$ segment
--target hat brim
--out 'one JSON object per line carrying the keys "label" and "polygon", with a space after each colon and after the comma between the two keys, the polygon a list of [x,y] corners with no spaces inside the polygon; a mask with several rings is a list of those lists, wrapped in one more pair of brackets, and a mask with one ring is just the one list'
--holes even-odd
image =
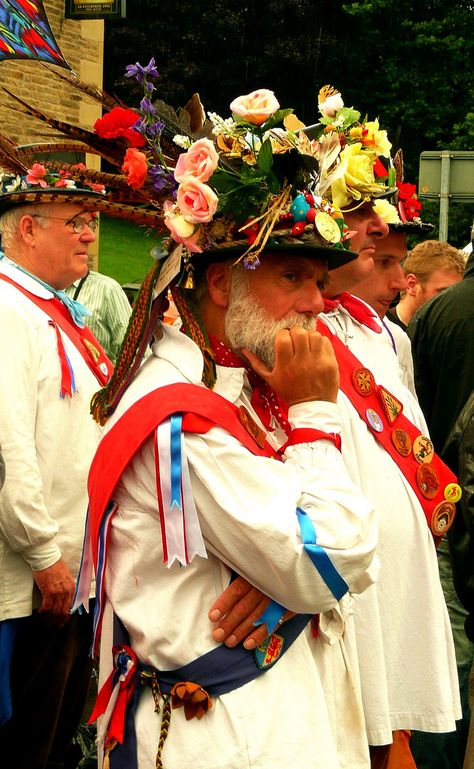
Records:
{"label": "hat brim", "polygon": [[419,234],[421,235],[426,234],[434,230],[434,225],[430,223],[416,222],[411,221],[409,222],[391,223],[388,225],[390,230],[396,232],[405,232],[408,234]]}
{"label": "hat brim", "polygon": [[87,206],[87,210],[96,210],[96,205],[100,199],[104,200],[104,194],[97,192],[78,189],[64,188],[31,188],[4,193],[0,195],[0,214],[18,205],[36,204],[43,203],[70,203]]}
{"label": "hat brim", "polygon": [[[358,255],[357,253],[340,248],[332,248],[321,246],[312,245],[308,243],[292,243],[276,244],[272,243],[261,253],[266,254],[279,254],[279,253],[297,256],[302,255],[306,257],[319,259],[327,262],[329,272],[330,271],[357,259]],[[217,261],[222,261],[234,257],[242,256],[248,249],[248,245],[221,247],[217,250],[212,250],[204,251],[200,254],[193,254],[193,261],[197,261],[203,258],[206,262]]]}
{"label": "hat brim", "polygon": [[18,205],[49,204],[72,204],[81,206],[84,211],[100,212],[116,218],[123,218],[145,226],[153,227],[163,232],[167,231],[164,225],[162,211],[146,206],[132,205],[116,201],[101,192],[77,189],[63,188],[30,188],[26,189],[0,194],[0,215]]}

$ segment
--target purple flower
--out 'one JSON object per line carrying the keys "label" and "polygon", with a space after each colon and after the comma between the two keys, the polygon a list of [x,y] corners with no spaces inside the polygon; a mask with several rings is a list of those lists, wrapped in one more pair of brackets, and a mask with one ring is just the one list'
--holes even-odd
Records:
{"label": "purple flower", "polygon": [[144,132],[146,137],[152,140],[156,139],[160,137],[163,131],[164,127],[164,123],[159,120],[157,120],[152,123],[148,123]]}
{"label": "purple flower", "polygon": [[147,123],[145,119],[138,119],[132,126],[133,129],[139,133],[145,136],[147,128]]}
{"label": "purple flower", "polygon": [[248,257],[244,257],[243,261],[243,265],[245,269],[255,270],[260,264],[260,260],[256,256],[250,255]]}
{"label": "purple flower", "polygon": [[149,116],[154,116],[154,115],[156,111],[154,104],[147,98],[145,97],[141,100],[140,105],[140,110],[144,113]]}
{"label": "purple flower", "polygon": [[158,78],[159,74],[156,68],[155,62],[154,58],[151,58],[149,64],[144,67],[138,62],[133,65],[127,65],[126,70],[125,77],[135,77],[138,82],[142,83],[147,80],[148,77],[153,78]]}
{"label": "purple flower", "polygon": [[177,183],[174,178],[174,174],[162,166],[158,165],[153,167],[149,171],[149,175],[152,181],[154,189],[158,192],[162,192],[163,190],[168,189],[173,193],[177,188]]}

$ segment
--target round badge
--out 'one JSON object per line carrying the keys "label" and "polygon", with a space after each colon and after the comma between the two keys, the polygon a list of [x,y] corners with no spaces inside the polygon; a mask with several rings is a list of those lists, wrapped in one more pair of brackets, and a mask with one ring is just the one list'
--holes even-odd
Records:
{"label": "round badge", "polygon": [[409,456],[412,450],[412,440],[408,433],[404,430],[398,429],[392,430],[391,436],[392,442],[400,455],[405,456]]}
{"label": "round badge", "polygon": [[455,505],[453,502],[446,500],[437,505],[434,509],[431,518],[430,529],[435,536],[441,536],[449,530],[453,522],[456,510]]}
{"label": "round badge", "polygon": [[382,432],[384,428],[383,422],[379,414],[374,410],[369,408],[366,412],[366,416],[368,424],[374,431],[378,432]]}
{"label": "round badge", "polygon": [[420,463],[428,463],[432,460],[434,452],[434,447],[432,442],[427,436],[419,435],[413,442],[413,453],[416,460]]}
{"label": "round badge", "polygon": [[445,487],[444,492],[444,497],[445,499],[454,503],[458,502],[461,498],[462,494],[462,490],[460,486],[456,483],[450,483]]}
{"label": "round badge", "polygon": [[324,239],[331,243],[337,244],[340,241],[342,236],[341,231],[335,219],[326,212],[320,210],[315,217],[315,226]]}
{"label": "round badge", "polygon": [[375,380],[370,370],[364,367],[356,368],[352,373],[352,382],[354,387],[359,394],[365,397],[374,392],[375,388]]}
{"label": "round badge", "polygon": [[424,463],[417,468],[416,475],[416,480],[418,488],[423,496],[428,499],[434,499],[439,490],[439,479],[436,471],[432,465]]}

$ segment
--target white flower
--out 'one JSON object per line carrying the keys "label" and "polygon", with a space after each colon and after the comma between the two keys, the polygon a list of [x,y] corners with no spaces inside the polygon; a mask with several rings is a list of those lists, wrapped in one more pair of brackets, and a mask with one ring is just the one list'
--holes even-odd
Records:
{"label": "white flower", "polygon": [[178,146],[184,149],[189,149],[192,143],[190,138],[186,136],[177,134],[173,138],[173,142]]}
{"label": "white flower", "polygon": [[215,135],[230,135],[232,136],[237,124],[232,118],[222,119],[217,113],[213,112],[208,112],[209,120],[213,123],[214,127],[211,132]]}
{"label": "white flower", "polygon": [[4,176],[5,176],[10,179],[10,183],[6,184],[5,185],[5,191],[8,192],[13,192],[19,188],[21,187],[21,183],[22,181],[20,176],[18,174],[17,176],[12,178],[10,175],[3,175],[2,173],[2,181]]}
{"label": "white flower", "polygon": [[341,93],[336,93],[329,96],[322,102],[318,103],[319,110],[323,116],[329,117],[333,117],[344,105],[344,103],[340,94]]}

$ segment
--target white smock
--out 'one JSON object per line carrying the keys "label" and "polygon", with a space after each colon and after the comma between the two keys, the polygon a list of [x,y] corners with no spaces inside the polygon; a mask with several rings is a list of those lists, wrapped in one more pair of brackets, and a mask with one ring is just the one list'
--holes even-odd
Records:
{"label": "white smock", "polygon": [[[101,681],[111,671],[110,605],[123,622],[140,661],[162,670],[178,668],[216,647],[207,613],[236,571],[276,601],[298,613],[322,612],[320,638],[313,639],[309,625],[272,669],[259,678],[215,699],[212,708],[201,720],[186,721],[182,709],[172,711],[170,730],[163,749],[163,764],[170,769],[274,769],[275,765],[311,769],[366,769],[370,766],[357,678],[352,675],[342,634],[344,612],[315,569],[302,545],[295,510],[300,505],[314,522],[318,540],[353,593],[366,589],[372,582],[379,567],[372,557],[377,535],[371,506],[349,478],[340,453],[330,440],[319,440],[285,449],[284,462],[251,454],[242,444],[219,426],[202,435],[186,434],[185,443],[192,488],[208,558],[196,557],[187,567],[165,567],[157,504],[153,438],[147,440],[125,470],[113,496],[119,507],[113,520],[106,578],[107,606],[101,648]],[[195,343],[168,325],[110,420],[111,428],[134,402],[159,386],[185,381],[201,385],[203,358]],[[160,726],[149,689],[143,691],[136,715],[139,769],[154,769]],[[338,433],[341,426],[337,404],[313,401],[289,408],[291,427],[305,427]],[[250,403],[251,392],[244,369],[217,367],[217,392],[233,403],[245,406],[256,423],[261,424]]]}
{"label": "white smock", "polygon": [[[374,746],[392,742],[392,730],[408,729],[436,732],[455,730],[455,720],[460,717],[459,690],[451,628],[439,577],[435,545],[418,498],[399,468],[374,437],[345,394],[341,392],[338,402],[343,417],[342,452],[351,476],[373,503],[378,516],[379,536],[377,551],[381,565],[378,582],[362,594],[354,597],[354,615],[364,708],[369,743]],[[344,308],[339,307],[319,317],[334,331],[361,363],[371,370],[377,383],[383,385],[402,402],[405,416],[413,422],[423,434],[428,435],[426,424],[417,400],[401,381],[398,363],[389,335],[383,327],[379,335],[352,318]]]}

